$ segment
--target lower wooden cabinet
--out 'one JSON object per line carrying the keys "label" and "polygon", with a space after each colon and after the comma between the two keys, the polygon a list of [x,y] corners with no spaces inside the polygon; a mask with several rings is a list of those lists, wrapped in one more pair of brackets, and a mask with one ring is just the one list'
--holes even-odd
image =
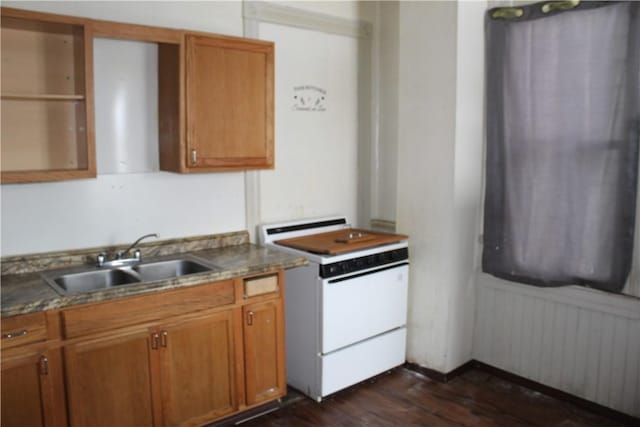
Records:
{"label": "lower wooden cabinet", "polygon": [[67,391],[71,427],[94,426],[128,426],[132,427],[157,426],[171,427],[200,425],[236,411],[234,361],[233,318],[231,309],[125,333],[88,338],[65,347]]}
{"label": "lower wooden cabinet", "polygon": [[[57,426],[180,427],[204,425],[278,398],[286,393],[284,344],[283,285],[284,274],[280,271],[264,274],[272,286],[259,286],[260,292],[250,292],[263,276],[253,276],[109,302],[70,308],[59,312],[48,312],[45,332],[35,336],[40,341],[2,351],[2,426]],[[3,318],[3,326],[13,324]]]}
{"label": "lower wooden cabinet", "polygon": [[244,324],[245,376],[247,405],[252,405],[276,398],[286,393],[286,381],[284,369],[284,321],[281,299],[275,299],[243,306]]}
{"label": "lower wooden cabinet", "polygon": [[235,360],[232,309],[199,318],[170,324],[158,331],[160,338],[160,372],[162,392],[163,425],[167,427],[190,425],[200,425],[236,411],[234,359]]}
{"label": "lower wooden cabinet", "polygon": [[39,427],[62,426],[66,425],[66,412],[64,406],[64,391],[62,379],[62,369],[59,350],[43,350],[39,348],[19,348],[14,351],[4,351],[2,357],[1,384],[1,411],[0,424],[4,427],[21,427],[28,426]]}
{"label": "lower wooden cabinet", "polygon": [[137,427],[154,426],[152,383],[152,361],[150,333],[145,329],[129,333],[123,333],[116,337],[97,337],[66,346],[64,350],[66,374],[67,398],[70,425],[74,427],[89,426],[125,426]]}

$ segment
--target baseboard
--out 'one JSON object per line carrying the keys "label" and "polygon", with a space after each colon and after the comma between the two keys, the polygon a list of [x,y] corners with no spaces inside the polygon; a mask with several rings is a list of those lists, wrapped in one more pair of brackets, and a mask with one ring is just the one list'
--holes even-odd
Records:
{"label": "baseboard", "polygon": [[539,392],[563,401],[567,401],[581,408],[629,426],[640,427],[640,419],[580,397],[526,378],[487,364],[476,360],[472,360],[474,367],[522,386]]}
{"label": "baseboard", "polygon": [[474,360],[472,360],[467,362],[455,369],[447,373],[443,373],[439,371],[427,368],[419,365],[415,363],[405,362],[404,367],[412,371],[419,373],[439,382],[445,383],[460,375],[470,369],[474,368]]}
{"label": "baseboard", "polygon": [[569,402],[581,408],[591,412],[626,425],[636,427],[640,426],[640,419],[624,413],[563,391],[526,378],[473,359],[448,373],[444,373],[418,365],[418,364],[406,362],[404,366],[410,370],[424,375],[436,381],[445,383],[467,371],[474,368],[487,372],[524,387],[547,395],[563,401]]}
{"label": "baseboard", "polygon": [[257,417],[274,411],[280,408],[280,402],[276,400],[260,406],[247,410],[243,412],[218,421],[204,426],[206,427],[229,427],[237,425]]}

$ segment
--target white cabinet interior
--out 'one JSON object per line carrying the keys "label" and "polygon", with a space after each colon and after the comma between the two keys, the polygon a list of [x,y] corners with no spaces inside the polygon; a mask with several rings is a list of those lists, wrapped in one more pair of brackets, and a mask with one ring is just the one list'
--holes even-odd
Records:
{"label": "white cabinet interior", "polygon": [[95,107],[96,115],[96,151],[98,174],[134,173],[159,171],[158,143],[158,44],[138,41],[94,38]]}

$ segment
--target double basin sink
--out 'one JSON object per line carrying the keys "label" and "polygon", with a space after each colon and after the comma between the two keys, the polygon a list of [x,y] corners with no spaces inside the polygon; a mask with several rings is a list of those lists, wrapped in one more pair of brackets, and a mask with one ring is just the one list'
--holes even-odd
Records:
{"label": "double basin sink", "polygon": [[108,268],[104,267],[84,267],[47,272],[42,274],[42,278],[52,287],[62,295],[75,294],[108,289],[135,284],[175,278],[200,273],[219,271],[220,268],[196,257],[188,254],[185,254],[168,259],[144,261],[132,265]]}

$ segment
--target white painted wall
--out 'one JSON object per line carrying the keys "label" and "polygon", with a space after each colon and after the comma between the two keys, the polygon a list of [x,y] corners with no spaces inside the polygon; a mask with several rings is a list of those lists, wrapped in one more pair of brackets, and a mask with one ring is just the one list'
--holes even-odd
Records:
{"label": "white painted wall", "polygon": [[469,360],[471,356],[476,301],[475,282],[478,237],[477,226],[480,209],[482,189],[484,125],[484,15],[486,8],[486,1],[463,1],[458,3],[457,11],[456,131],[454,156],[455,160],[454,181],[454,222],[455,250],[453,262],[454,278],[449,307],[448,352],[448,370],[454,369]]}
{"label": "white painted wall", "polygon": [[[224,173],[185,175],[157,172],[157,160],[137,156],[153,156],[153,128],[157,127],[155,96],[153,92],[144,93],[150,82],[138,80],[146,73],[154,74],[152,52],[140,43],[121,54],[120,59],[139,51],[146,57],[135,64],[124,60],[125,65],[138,68],[133,72],[96,70],[96,139],[99,175],[97,179],[54,183],[7,185],[1,187],[2,217],[1,256],[130,242],[142,233],[155,232],[166,238],[246,229],[245,173]],[[287,29],[278,42],[276,58],[276,171],[265,173],[264,194],[258,194],[265,206],[265,216],[259,218],[257,223],[339,212],[356,218],[357,182],[357,103],[352,99],[357,81],[357,52],[351,39]],[[138,24],[190,29],[239,36],[243,34],[242,1],[200,2],[169,1],[155,2],[28,2],[3,2],[3,6]],[[302,120],[288,110],[291,84],[315,80],[331,90],[330,111],[322,118],[308,116]],[[375,9],[374,5],[350,2],[294,2],[291,6],[353,20],[367,18]],[[98,64],[115,64],[118,60],[109,61],[115,43],[99,41],[96,45]],[[128,77],[125,86],[139,89],[133,97],[118,101],[113,88],[123,74]],[[124,139],[139,145],[122,156],[107,157],[117,139]],[[117,114],[112,114],[116,101],[125,106],[127,126],[116,128]],[[334,194],[326,194],[326,185],[321,185],[327,174],[338,189]],[[107,74],[115,81],[108,84],[97,79]],[[296,66],[300,53],[305,54],[306,62]],[[307,49],[306,42],[312,43],[314,50]],[[134,129],[135,122],[145,124]]]}
{"label": "white painted wall", "polygon": [[94,80],[99,83],[94,89],[96,128],[95,132],[99,139],[96,145],[97,174],[154,172],[159,170],[158,119],[158,110],[149,106],[158,105],[158,44],[134,41],[97,38],[94,42]]}
{"label": "white painted wall", "polygon": [[412,255],[411,304],[408,355],[411,361],[443,372],[449,372],[470,359],[475,303],[473,280],[476,225],[481,188],[483,117],[483,56],[482,43],[484,2],[400,3],[400,82],[399,99],[398,230],[409,233],[413,247]]}
{"label": "white painted wall", "polygon": [[[128,144],[137,144],[143,156],[148,145],[140,138],[141,133],[131,125],[143,122],[157,128],[157,101],[151,92],[145,100],[130,91],[122,93],[120,117],[129,121],[121,128],[115,128],[112,115],[114,92],[111,84],[98,80],[106,71],[101,64],[112,66],[127,56],[126,52],[109,60],[102,54],[110,55],[109,44],[98,42],[96,46],[96,57],[99,68],[96,72],[96,139],[99,175],[97,179],[48,183],[3,185],[1,189],[2,207],[2,256],[9,255],[125,243],[145,233],[156,232],[165,238],[213,233],[244,229],[244,179],[242,173],[199,174],[187,176],[157,172],[104,175],[121,171],[104,157],[104,148],[112,146],[117,135],[129,137]],[[192,29],[237,35],[242,34],[241,5],[236,2],[209,3],[202,2],[3,2],[4,6],[132,23]],[[154,167],[154,162],[133,157],[129,154],[116,160],[139,165],[126,172],[146,170]],[[135,80],[145,75],[126,71],[121,76],[126,85],[144,90],[148,82]],[[138,64],[122,61],[123,66],[140,65],[151,75],[157,74],[157,66],[151,62],[142,60]]]}
{"label": "white painted wall", "polygon": [[[357,215],[358,95],[358,38],[324,33],[275,24],[260,24],[260,37],[276,42],[276,170],[260,171],[261,215],[265,223],[335,214],[345,214],[350,220],[355,220]],[[325,111],[298,111],[294,109],[294,87],[312,85],[326,90]]]}
{"label": "white painted wall", "polygon": [[217,1],[213,2],[203,1],[3,1],[3,6],[52,13],[129,23],[181,29],[190,29],[237,36],[242,36],[242,1]]}
{"label": "white painted wall", "polygon": [[157,232],[161,238],[179,237],[240,230],[244,228],[243,210],[244,204],[242,173],[225,174],[181,175],[160,172],[156,173],[103,175],[93,180],[79,180],[50,183],[18,185],[2,185],[2,256],[89,247],[131,242],[142,234]]}
{"label": "white painted wall", "polygon": [[[315,217],[334,214],[345,214],[353,225],[368,224],[370,184],[371,112],[373,108],[370,98],[371,88],[371,25],[363,21],[362,17],[377,16],[377,3],[325,2],[275,2],[271,4],[248,2],[245,19],[245,35],[275,40],[276,46],[276,170],[247,173],[247,220],[250,234],[256,225],[268,222]],[[295,89],[306,86],[319,88],[324,92],[323,111],[301,111],[295,108],[294,96],[299,96]],[[317,96],[310,90],[307,95]]]}

